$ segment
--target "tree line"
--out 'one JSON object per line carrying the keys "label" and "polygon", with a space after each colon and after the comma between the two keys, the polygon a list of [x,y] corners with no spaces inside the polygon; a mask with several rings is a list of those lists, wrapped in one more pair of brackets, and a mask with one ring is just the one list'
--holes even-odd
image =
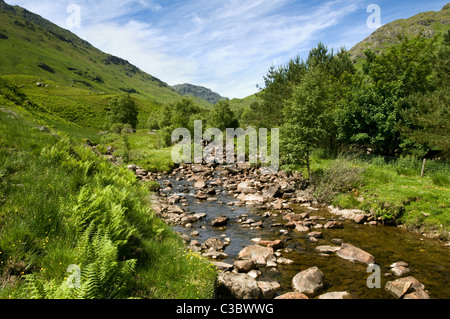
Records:
{"label": "tree line", "polygon": [[[171,134],[175,128],[188,128],[192,133],[194,120],[203,120],[206,127],[215,127],[221,129],[251,126],[255,128],[280,128],[282,164],[305,164],[309,168],[311,152],[317,148],[325,149],[330,154],[337,154],[338,150],[352,147],[375,155],[394,156],[411,155],[420,158],[434,155],[446,160],[450,159],[449,102],[449,79],[450,31],[442,36],[428,38],[420,34],[410,39],[399,36],[399,43],[377,55],[371,50],[365,51],[365,59],[356,63],[345,49],[334,52],[321,43],[311,50],[306,61],[298,57],[279,67],[271,66],[264,78],[264,86],[258,94],[259,100],[253,103],[237,116],[233,111],[228,100],[220,101],[212,109],[204,109],[188,98],[163,106],[148,119],[147,128],[159,130],[161,145],[167,147],[172,145]],[[127,123],[136,129],[137,121],[137,108],[128,94],[111,102],[109,123]]]}
{"label": "tree line", "polygon": [[243,114],[241,120],[243,124],[258,127],[280,127],[283,158],[284,163],[305,163],[309,170],[310,153],[316,148],[321,147],[334,154],[340,148],[356,147],[372,154],[388,156],[412,155],[418,157],[423,157],[433,153],[445,159],[449,158],[450,135],[449,128],[449,78],[450,32],[441,37],[427,38],[421,34],[411,39],[399,36],[399,43],[379,55],[370,50],[365,51],[366,57],[359,66],[355,64],[345,49],[334,52],[321,43],[311,50],[306,61],[299,58],[292,59],[288,64],[278,67],[272,66],[264,78],[265,86],[259,94],[261,100],[252,104]]}

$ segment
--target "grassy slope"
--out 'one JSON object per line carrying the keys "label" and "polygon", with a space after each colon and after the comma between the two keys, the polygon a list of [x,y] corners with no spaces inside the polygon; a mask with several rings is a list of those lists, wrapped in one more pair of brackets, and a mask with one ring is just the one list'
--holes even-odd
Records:
{"label": "grassy slope", "polygon": [[398,42],[398,35],[405,36],[409,38],[415,36],[421,32],[430,38],[437,34],[445,34],[450,28],[450,4],[446,4],[440,11],[432,11],[420,13],[410,18],[397,20],[387,24],[381,27],[364,40],[351,49],[349,52],[352,57],[357,60],[364,57],[364,51],[370,49],[377,53],[382,52]]}
{"label": "grassy slope", "polygon": [[[36,130],[42,123],[35,123],[26,115],[15,109],[19,116],[0,111],[0,298],[22,298],[37,297],[36,292],[21,279],[24,274],[35,283],[43,283],[48,290],[58,289],[54,296],[49,293],[44,297],[73,297],[74,291],[64,291],[67,266],[79,263],[83,272],[98,261],[94,258],[86,258],[86,248],[80,244],[86,231],[86,225],[78,223],[80,219],[98,220],[95,227],[110,229],[112,238],[116,227],[113,223],[116,218],[120,230],[112,244],[119,250],[111,262],[130,258],[137,259],[136,270],[123,288],[121,297],[170,298],[213,298],[216,273],[206,260],[185,252],[183,242],[167,226],[153,216],[149,208],[149,193],[144,186],[140,185],[131,173],[95,156],[91,151],[79,143]],[[122,235],[131,233],[140,238],[136,247],[136,240],[130,241],[130,237]],[[106,282],[99,291],[109,291]],[[112,213],[125,210],[125,215]],[[83,200],[83,192],[91,197]]]}
{"label": "grassy slope", "polygon": [[[143,72],[126,61],[102,52],[70,32],[59,27],[46,20],[19,7],[13,7],[0,2],[0,19],[2,23],[0,27],[0,74],[18,86],[34,101],[53,113],[57,113],[62,117],[81,125],[99,128],[103,125],[104,109],[110,97],[131,90],[133,96],[139,104],[141,113],[140,123],[145,124],[149,115],[165,103],[172,103],[183,97],[165,83]],[[42,82],[50,87],[37,87],[35,82]],[[46,70],[37,66],[43,63],[51,68]]]}

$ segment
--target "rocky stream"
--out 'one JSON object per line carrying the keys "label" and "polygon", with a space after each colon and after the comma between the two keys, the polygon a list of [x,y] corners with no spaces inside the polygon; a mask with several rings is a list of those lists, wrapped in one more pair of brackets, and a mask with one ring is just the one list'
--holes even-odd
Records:
{"label": "rocky stream", "polygon": [[377,219],[358,210],[345,210],[317,205],[309,195],[298,187],[302,177],[281,172],[271,175],[265,175],[248,164],[236,164],[227,166],[190,164],[182,164],[168,175],[150,173],[134,165],[128,167],[136,173],[138,179],[158,181],[161,185],[159,193],[153,200],[155,213],[180,233],[189,249],[209,258],[219,269],[219,298],[254,299],[270,299],[274,298],[301,299],[321,298],[326,299],[450,299],[450,259],[449,248],[436,240],[396,227],[383,225]]}

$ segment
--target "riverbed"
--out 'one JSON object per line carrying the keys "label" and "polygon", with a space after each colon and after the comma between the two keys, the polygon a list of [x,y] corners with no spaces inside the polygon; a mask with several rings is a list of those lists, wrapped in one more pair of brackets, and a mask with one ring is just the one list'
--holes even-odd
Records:
{"label": "riverbed", "polygon": [[[256,280],[263,281],[277,281],[282,286],[277,295],[293,291],[292,278],[299,272],[316,265],[325,275],[323,293],[345,291],[357,299],[390,299],[395,298],[384,289],[387,282],[397,279],[390,272],[390,264],[401,261],[406,262],[410,271],[406,276],[412,276],[421,282],[431,299],[450,299],[450,250],[437,241],[397,227],[380,225],[358,224],[353,221],[342,220],[344,227],[340,229],[328,229],[321,227],[310,231],[320,231],[323,235],[314,243],[306,233],[284,227],[286,221],[283,217],[285,213],[281,210],[271,210],[248,206],[227,205],[237,200],[224,188],[214,185],[216,192],[214,201],[198,200],[195,196],[197,191],[194,187],[194,181],[188,181],[182,177],[174,175],[158,181],[162,184],[170,183],[171,187],[163,191],[164,196],[180,195],[184,200],[176,204],[191,213],[205,213],[206,217],[188,227],[174,226],[175,230],[201,243],[210,238],[230,239],[230,243],[224,251],[228,257],[219,261],[233,264],[242,249],[255,243],[255,239],[273,240],[282,239],[285,243],[284,248],[277,251],[284,257],[294,261],[291,265],[280,264],[276,267],[260,267],[261,274]],[[367,279],[373,274],[367,271],[367,265],[342,259],[335,254],[320,254],[315,248],[322,245],[335,245],[336,239],[357,246],[375,257],[375,263],[381,267],[381,288],[368,288]],[[308,213],[316,218],[316,223],[324,225],[327,221],[339,219],[325,208],[311,206],[304,204],[292,204],[288,207],[295,214]],[[230,218],[226,227],[212,227],[211,222],[221,214]],[[252,227],[241,221],[250,219],[261,223],[261,227]],[[198,231],[197,237],[192,235],[192,231]]]}

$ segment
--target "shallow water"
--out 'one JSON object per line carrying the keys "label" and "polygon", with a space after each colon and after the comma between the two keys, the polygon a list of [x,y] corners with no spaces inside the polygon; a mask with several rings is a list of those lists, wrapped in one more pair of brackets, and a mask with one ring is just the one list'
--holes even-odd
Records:
{"label": "shallow water", "polygon": [[[229,201],[237,201],[220,188],[215,189],[222,192],[215,196],[219,202],[198,201],[194,197],[193,183],[171,179],[172,189],[169,195],[177,194],[186,196],[188,206],[184,208],[193,213],[206,213],[207,217],[190,228],[174,227],[179,232],[188,235],[195,229],[201,234],[197,237],[190,237],[202,243],[212,237],[222,238],[227,237],[231,239],[231,243],[224,251],[229,257],[222,262],[233,263],[240,250],[247,246],[254,244],[250,239],[261,238],[265,240],[286,239],[285,247],[292,251],[281,250],[282,256],[296,261],[291,265],[280,265],[276,268],[264,268],[258,280],[278,281],[281,285],[278,295],[292,291],[291,280],[297,273],[315,265],[324,273],[325,279],[324,292],[347,291],[356,299],[389,299],[393,298],[384,288],[387,282],[396,278],[383,276],[389,272],[389,264],[400,261],[407,262],[411,271],[407,276],[412,276],[421,282],[432,299],[450,299],[450,249],[433,240],[399,228],[390,226],[381,226],[359,225],[351,221],[344,221],[344,229],[329,229],[321,228],[316,230],[323,233],[323,238],[314,243],[309,241],[306,234],[290,229],[288,235],[279,235],[278,231],[285,228],[281,226],[271,227],[275,223],[285,224],[281,213],[274,211],[272,217],[262,217],[262,213],[269,211],[248,207],[226,206]],[[330,241],[336,238],[367,251],[375,257],[375,263],[381,267],[381,288],[368,289],[367,280],[372,273],[367,273],[367,265],[352,262],[342,259],[334,254],[323,257],[314,248],[320,245],[335,245]],[[324,224],[329,220],[338,218],[324,209],[315,210],[299,205],[291,206],[295,213],[309,212],[314,215],[326,218],[317,222]],[[244,228],[238,221],[240,214],[248,214],[248,218],[263,222],[263,229]],[[210,225],[211,221],[219,215],[226,215],[231,219],[226,227],[215,228]]]}

